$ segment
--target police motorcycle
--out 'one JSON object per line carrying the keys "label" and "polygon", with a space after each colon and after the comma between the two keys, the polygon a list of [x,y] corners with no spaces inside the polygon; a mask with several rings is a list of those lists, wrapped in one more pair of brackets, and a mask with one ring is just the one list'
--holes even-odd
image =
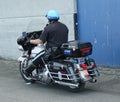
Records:
{"label": "police motorcycle", "polygon": [[70,41],[67,43],[63,43],[60,48],[61,52],[61,54],[56,56],[53,58],[46,58],[44,53],[43,53],[42,58],[42,65],[41,63],[37,66],[35,68],[31,74],[31,76],[26,76],[23,71],[30,64],[32,60],[36,55],[39,52],[47,52],[44,45],[37,45],[29,44],[31,45],[26,45],[26,41],[29,39],[35,39],[39,37],[42,31],[32,31],[34,32],[29,32],[27,33],[23,32],[23,35],[18,38],[17,41],[18,45],[20,45],[18,49],[22,51],[22,55],[18,58],[19,64],[20,73],[22,77],[26,82],[30,82],[33,83],[37,81],[38,81],[45,84],[57,84],[61,85],[66,86],[72,90],[73,91],[79,91],[84,89],[86,82],[90,82],[95,83],[97,80],[98,75],[99,77],[99,72],[96,65],[94,60],[88,56],[92,54],[92,44],[89,42],[81,42],[76,40],[72,41]]}

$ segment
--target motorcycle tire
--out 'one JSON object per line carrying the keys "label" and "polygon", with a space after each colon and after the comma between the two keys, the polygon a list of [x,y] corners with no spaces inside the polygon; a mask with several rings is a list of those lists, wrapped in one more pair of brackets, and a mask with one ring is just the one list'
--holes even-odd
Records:
{"label": "motorcycle tire", "polygon": [[19,70],[22,77],[25,81],[27,83],[35,83],[36,80],[35,80],[29,76],[26,75],[23,71],[23,67],[21,66],[23,66],[21,62],[20,62],[19,66]]}
{"label": "motorcycle tire", "polygon": [[80,83],[78,87],[73,87],[69,86],[69,90],[72,92],[78,92],[83,91],[85,87],[85,83]]}

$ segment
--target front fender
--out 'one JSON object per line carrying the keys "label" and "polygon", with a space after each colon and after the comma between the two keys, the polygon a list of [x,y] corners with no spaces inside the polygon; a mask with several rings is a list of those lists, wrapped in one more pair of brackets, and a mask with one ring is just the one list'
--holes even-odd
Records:
{"label": "front fender", "polygon": [[27,56],[21,56],[18,58],[18,62],[23,62],[26,58],[27,60]]}

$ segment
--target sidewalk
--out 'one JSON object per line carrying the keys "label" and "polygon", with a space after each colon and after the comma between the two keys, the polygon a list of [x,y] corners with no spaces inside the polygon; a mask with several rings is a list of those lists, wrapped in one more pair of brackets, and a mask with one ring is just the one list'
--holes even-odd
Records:
{"label": "sidewalk", "polygon": [[114,75],[120,77],[120,66],[119,68],[117,67],[118,68],[114,67],[100,67],[99,65],[98,69],[100,72],[101,73],[108,75]]}

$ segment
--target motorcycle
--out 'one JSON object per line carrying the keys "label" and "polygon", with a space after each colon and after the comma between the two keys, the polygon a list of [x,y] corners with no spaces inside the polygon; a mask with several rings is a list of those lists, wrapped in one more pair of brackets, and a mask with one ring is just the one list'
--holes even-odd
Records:
{"label": "motorcycle", "polygon": [[[95,62],[94,59],[93,59],[88,56],[92,54],[92,44],[89,42],[81,42],[77,40],[71,41],[70,41],[67,43],[63,43],[60,48],[61,53],[59,55],[55,56],[52,59],[50,56],[46,58],[46,55],[50,55],[45,53],[48,53],[45,47],[46,46],[42,44],[36,45],[30,44],[28,45],[26,44],[27,40],[31,39],[35,39],[39,37],[42,31],[41,29],[41,31],[25,32],[22,33],[22,37],[21,35],[17,40],[17,42],[19,46],[19,50],[22,51],[22,55],[18,58],[19,64],[19,70],[22,77],[26,82],[34,83],[34,82],[38,81],[41,83],[50,85],[51,84],[57,84],[65,86],[67,86],[70,90],[75,91],[79,91],[84,89],[87,82],[91,82],[93,83],[97,82],[97,77],[100,75]],[[32,72],[30,76],[27,76],[24,72],[25,69],[31,64],[32,60],[40,51],[42,54],[41,60],[42,58],[42,65],[40,62],[38,66],[35,66],[35,68]]]}

